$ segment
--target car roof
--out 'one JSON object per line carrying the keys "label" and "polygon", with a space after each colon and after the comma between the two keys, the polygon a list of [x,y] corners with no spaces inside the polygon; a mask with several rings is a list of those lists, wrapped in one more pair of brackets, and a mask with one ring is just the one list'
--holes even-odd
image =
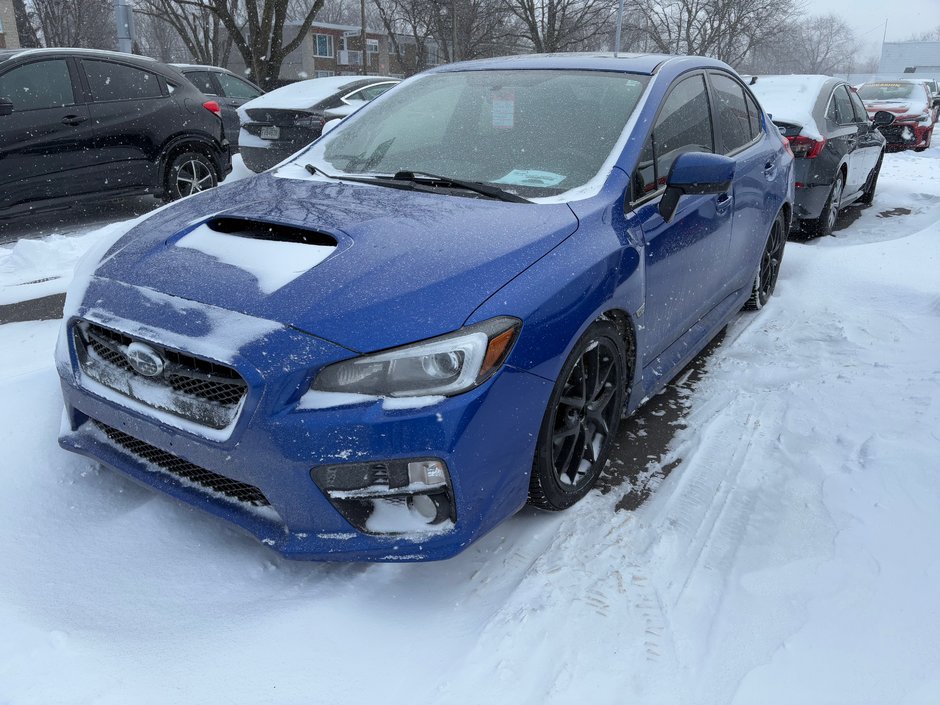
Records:
{"label": "car roof", "polygon": [[188,63],[171,63],[170,65],[182,71],[185,70],[192,70],[209,71],[229,73],[230,74],[237,75],[233,72],[226,68],[212,65],[204,65]]}
{"label": "car roof", "polygon": [[648,75],[652,75],[668,62],[693,59],[701,63],[703,67],[728,68],[722,62],[704,57],[690,57],[648,53],[630,53],[593,52],[589,53],[567,53],[518,55],[446,64],[431,70],[435,73],[439,72],[487,70],[544,69],[613,71]]}
{"label": "car roof", "polygon": [[148,56],[105,50],[63,47],[54,47],[52,48],[35,48],[12,50],[0,52],[0,59],[10,59],[22,56],[43,55],[59,55],[64,54],[69,55],[96,56],[104,58],[115,58],[158,63],[156,59]]}

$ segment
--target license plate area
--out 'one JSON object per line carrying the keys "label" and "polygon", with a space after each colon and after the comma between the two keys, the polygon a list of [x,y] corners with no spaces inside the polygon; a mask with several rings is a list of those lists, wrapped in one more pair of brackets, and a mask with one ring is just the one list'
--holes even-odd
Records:
{"label": "license plate area", "polygon": [[278,126],[270,125],[266,125],[261,127],[260,137],[263,139],[272,140],[276,140],[280,138],[280,129]]}

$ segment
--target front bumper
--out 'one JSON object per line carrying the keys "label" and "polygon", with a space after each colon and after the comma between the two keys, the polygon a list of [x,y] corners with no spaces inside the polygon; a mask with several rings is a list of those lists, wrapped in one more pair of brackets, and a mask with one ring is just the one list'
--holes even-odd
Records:
{"label": "front bumper", "polygon": [[[552,384],[538,377],[506,365],[482,387],[422,408],[388,409],[381,399],[344,407],[303,409],[297,403],[319,366],[349,356],[348,352],[290,328],[276,327],[259,340],[222,354],[214,342],[193,338],[185,353],[208,356],[237,369],[250,386],[243,408],[228,436],[204,437],[197,429],[176,427],[115,395],[92,391],[78,366],[70,335],[60,339],[59,366],[66,411],[60,442],[64,448],[91,457],[137,480],[237,525],[289,559],[415,561],[447,558],[456,554],[525,504],[535,442]],[[449,469],[456,521],[443,532],[381,535],[358,531],[336,508],[310,477],[312,468],[324,465],[430,457],[441,458]],[[193,482],[191,474],[170,472],[153,464],[154,452],[247,487],[241,501],[213,490],[215,480]],[[107,300],[131,310],[133,296],[111,296]],[[156,321],[144,319],[132,336],[156,329]],[[252,487],[265,497],[270,507],[250,502]],[[126,328],[130,310],[108,312]],[[101,316],[100,312],[80,310],[79,316]]]}
{"label": "front bumper", "polygon": [[878,128],[886,140],[886,146],[893,151],[908,149],[914,149],[926,146],[933,129],[933,125],[925,125],[919,122],[895,122],[889,126]]}

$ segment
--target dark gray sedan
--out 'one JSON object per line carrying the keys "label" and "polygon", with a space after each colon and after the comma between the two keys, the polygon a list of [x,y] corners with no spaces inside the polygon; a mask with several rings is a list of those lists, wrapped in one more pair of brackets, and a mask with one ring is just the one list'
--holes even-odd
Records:
{"label": "dark gray sedan", "polygon": [[754,76],[750,81],[752,90],[788,142],[795,157],[796,198],[794,223],[808,236],[830,235],[841,210],[855,202],[872,203],[885,149],[885,139],[877,129],[878,124],[890,123],[893,118],[885,113],[871,121],[861,100],[846,82],[828,76],[812,75],[788,75],[784,76]]}
{"label": "dark gray sedan", "polygon": [[226,137],[235,151],[238,147],[239,121],[237,110],[241,105],[262,95],[264,91],[252,82],[226,69],[214,66],[187,64],[173,64],[177,69],[205,95],[216,100],[220,106]]}

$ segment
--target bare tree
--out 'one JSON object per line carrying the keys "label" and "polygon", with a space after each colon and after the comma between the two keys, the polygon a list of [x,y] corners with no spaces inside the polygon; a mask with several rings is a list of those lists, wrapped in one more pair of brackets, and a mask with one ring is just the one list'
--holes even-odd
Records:
{"label": "bare tree", "polygon": [[33,23],[33,19],[26,6],[25,0],[13,0],[14,15],[18,33],[19,44],[23,48],[35,48],[41,46]]}
{"label": "bare tree", "polygon": [[505,0],[507,9],[518,22],[510,34],[531,44],[532,49],[537,52],[557,52],[588,48],[592,42],[606,35],[616,5],[608,0]]}
{"label": "bare tree", "polygon": [[46,47],[77,47],[107,49],[114,49],[116,45],[116,31],[111,0],[32,0],[32,11],[31,16],[35,33]]}
{"label": "bare tree", "polygon": [[[140,34],[147,36],[148,33],[158,39],[166,37],[168,27],[173,31],[184,45],[192,60],[204,64],[223,66],[228,62],[233,40],[223,26],[219,17],[208,7],[185,0],[137,0],[135,14],[146,18],[150,21],[143,24],[147,31]],[[163,60],[168,60],[165,56],[170,48],[166,44],[162,47],[154,47],[158,51],[154,54]]]}
{"label": "bare tree", "polygon": [[811,16],[791,25],[786,33],[766,41],[739,65],[750,73],[786,73],[825,74],[852,73],[857,63],[856,58],[858,43],[854,34],[847,22],[837,15],[831,14],[822,16]]}
{"label": "bare tree", "polygon": [[429,20],[431,0],[373,0],[375,9],[382,25],[388,34],[391,51],[395,56],[398,65],[407,76],[422,71],[428,67],[428,45],[432,40],[432,24]]}
{"label": "bare tree", "polygon": [[910,41],[940,41],[940,25],[930,30],[911,35]]}
{"label": "bare tree", "polygon": [[795,8],[795,0],[636,0],[637,19],[632,28],[644,35],[655,49],[664,53],[702,55],[714,57],[732,64],[738,64],[758,48],[767,43],[787,29]]}

